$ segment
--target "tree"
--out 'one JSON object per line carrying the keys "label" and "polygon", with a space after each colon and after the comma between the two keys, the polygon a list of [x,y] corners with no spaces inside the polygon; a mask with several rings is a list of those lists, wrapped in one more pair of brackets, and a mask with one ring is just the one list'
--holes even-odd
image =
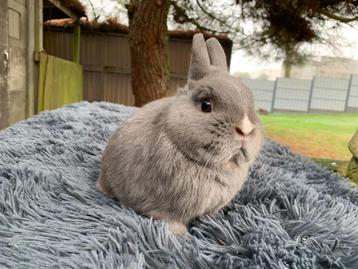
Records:
{"label": "tree", "polygon": [[327,28],[326,20],[330,21],[337,25],[344,23],[350,23],[358,20],[358,0],[236,0],[179,0],[175,1],[165,0],[155,0],[151,1],[139,0],[131,0],[127,7],[130,20],[129,32],[132,62],[132,85],[136,100],[136,105],[141,105],[165,95],[168,87],[168,68],[166,51],[167,45],[167,23],[171,24],[175,23],[184,29],[192,29],[212,33],[224,33],[234,40],[235,47],[265,58],[271,58],[277,60],[283,60],[286,71],[286,76],[290,76],[290,69],[293,64],[302,63],[307,56],[301,49],[302,45],[308,43],[329,42],[326,36]]}
{"label": "tree", "polygon": [[[349,23],[358,20],[358,1],[350,1],[330,0],[326,1],[320,0],[304,0],[300,1],[296,0],[285,1],[273,0],[247,0],[241,2],[249,17],[257,23],[262,22],[262,28],[254,34],[262,39],[254,48],[261,48],[266,46],[267,50],[261,50],[265,53],[272,53],[272,46],[276,54],[276,59],[282,59],[285,70],[285,76],[289,77],[292,65],[295,64],[301,64],[306,60],[308,56],[301,48],[302,44],[313,43],[330,43],[329,35],[326,34],[328,25],[327,20],[331,22],[333,28],[337,27],[340,23]],[[245,8],[245,6],[255,2],[255,8]]]}
{"label": "tree", "polygon": [[168,87],[168,74],[167,43],[167,19],[169,7],[169,0],[163,0],[150,1],[140,0],[131,0],[127,7],[129,20],[129,41],[131,57],[131,78],[133,91],[135,98],[135,106],[141,106],[146,103],[162,97],[166,94]]}

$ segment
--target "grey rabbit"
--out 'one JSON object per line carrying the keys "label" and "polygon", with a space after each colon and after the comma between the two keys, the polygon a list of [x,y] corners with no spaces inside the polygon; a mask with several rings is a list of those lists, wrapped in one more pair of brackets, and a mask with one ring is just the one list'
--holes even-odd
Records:
{"label": "grey rabbit", "polygon": [[168,222],[170,231],[176,234],[184,234],[187,230],[187,224],[194,218],[203,214],[214,214],[222,208],[238,193],[246,179],[250,167],[258,154],[263,140],[262,127],[254,109],[253,94],[239,80],[228,73],[225,52],[216,38],[209,38],[206,43],[202,34],[196,34],[193,38],[192,52],[188,80],[184,93],[151,102],[141,108],[112,135],[104,152],[102,161],[101,172],[97,182],[97,188],[102,192],[112,197],[116,197],[123,205],[131,208],[141,214]]}

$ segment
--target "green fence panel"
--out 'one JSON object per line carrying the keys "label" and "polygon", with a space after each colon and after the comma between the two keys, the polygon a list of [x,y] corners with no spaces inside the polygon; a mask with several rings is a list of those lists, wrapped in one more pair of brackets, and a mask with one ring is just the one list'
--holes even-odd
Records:
{"label": "green fence panel", "polygon": [[81,65],[76,63],[42,53],[41,52],[40,59],[39,81],[38,98],[38,112],[58,108],[64,105],[81,101],[83,98],[83,70]]}

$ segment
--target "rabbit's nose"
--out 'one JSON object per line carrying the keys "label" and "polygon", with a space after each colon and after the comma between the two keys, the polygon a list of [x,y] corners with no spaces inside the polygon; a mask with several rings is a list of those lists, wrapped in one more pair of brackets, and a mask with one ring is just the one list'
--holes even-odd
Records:
{"label": "rabbit's nose", "polygon": [[253,131],[255,127],[254,125],[249,119],[246,113],[243,118],[239,125],[235,126],[237,127],[235,128],[237,133],[242,136],[247,136]]}

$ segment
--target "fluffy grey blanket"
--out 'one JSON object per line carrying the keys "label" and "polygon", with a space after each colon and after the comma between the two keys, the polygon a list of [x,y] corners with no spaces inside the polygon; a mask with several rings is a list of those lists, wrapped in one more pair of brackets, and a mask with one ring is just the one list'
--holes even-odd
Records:
{"label": "fluffy grey blanket", "polygon": [[358,268],[358,191],[342,178],[316,165],[308,159],[291,153],[287,148],[272,142],[267,142],[243,189],[231,203],[215,217],[204,216],[191,223],[190,234],[183,238],[178,238],[171,234],[163,223],[151,220],[123,207],[117,202],[104,196],[95,189],[95,182],[100,170],[101,154],[111,133],[118,122],[124,120],[136,109],[108,103],[82,103],[43,113],[0,132],[0,268],[222,268]]}

